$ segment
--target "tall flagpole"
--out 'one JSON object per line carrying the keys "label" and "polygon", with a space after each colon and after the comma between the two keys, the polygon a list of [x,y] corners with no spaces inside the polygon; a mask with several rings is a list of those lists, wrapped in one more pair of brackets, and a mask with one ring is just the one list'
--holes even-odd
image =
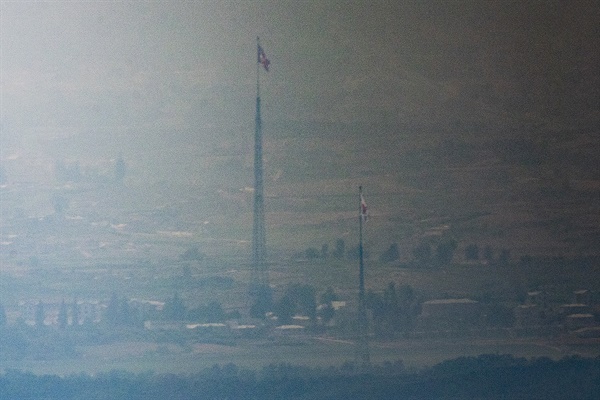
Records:
{"label": "tall flagpole", "polygon": [[266,265],[266,239],[265,226],[264,203],[263,167],[262,144],[262,136],[260,88],[260,77],[261,49],[258,36],[257,39],[257,53],[256,76],[257,80],[256,89],[255,141],[254,142],[254,199],[253,222],[252,251],[253,283],[254,289],[258,289],[268,284]]}
{"label": "tall flagpole", "polygon": [[359,186],[359,249],[359,293],[358,316],[358,325],[357,356],[359,357],[363,367],[368,367],[370,363],[370,356],[368,342],[368,322],[366,312],[365,297],[364,274],[364,263],[363,240],[363,224],[366,217],[366,213],[362,191],[362,186]]}

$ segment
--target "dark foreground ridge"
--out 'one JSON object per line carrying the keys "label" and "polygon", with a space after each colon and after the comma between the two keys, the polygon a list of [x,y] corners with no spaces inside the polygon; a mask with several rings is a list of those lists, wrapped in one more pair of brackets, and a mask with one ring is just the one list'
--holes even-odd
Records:
{"label": "dark foreground ridge", "polygon": [[268,366],[259,371],[240,369],[232,364],[221,366],[216,365],[198,374],[184,375],[144,373],[136,374],[120,371],[114,371],[96,376],[74,375],[66,377],[50,376],[39,376],[29,373],[11,370],[0,376],[0,399],[122,399],[133,400],[172,399],[411,399],[600,399],[600,358],[569,357],[556,361],[545,358],[528,360],[507,355],[482,355],[477,357],[464,357],[443,362],[433,367],[418,371],[406,371],[401,362],[373,366],[367,370],[355,368],[352,364],[324,369],[295,366],[285,364]]}

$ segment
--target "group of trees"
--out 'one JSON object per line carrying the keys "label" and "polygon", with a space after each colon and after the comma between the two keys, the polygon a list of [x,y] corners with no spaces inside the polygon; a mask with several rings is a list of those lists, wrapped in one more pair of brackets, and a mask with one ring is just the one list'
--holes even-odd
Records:
{"label": "group of trees", "polygon": [[3,305],[1,303],[0,305],[0,328],[5,327],[7,324],[7,320],[6,311]]}
{"label": "group of trees", "polygon": [[69,307],[63,302],[58,316],[60,329],[48,329],[44,323],[45,315],[44,305],[40,300],[34,308],[34,321],[35,325],[32,327],[24,323],[22,319],[9,325],[4,307],[0,304],[0,360],[5,361],[21,360],[25,358],[47,360],[69,357],[76,356],[75,345],[68,335],[69,331],[65,329],[70,322],[64,317]]}
{"label": "group of trees", "polygon": [[[439,238],[426,238],[414,246],[411,253],[413,261],[407,264],[414,266],[429,266],[437,267],[451,264],[458,248],[458,242],[449,236]],[[344,240],[340,238],[336,240],[335,249],[331,252],[327,243],[323,244],[320,251],[315,247],[309,247],[302,253],[295,254],[297,258],[304,258],[310,260],[333,258],[337,260],[358,258],[358,246],[348,249]],[[494,250],[489,244],[481,249],[477,244],[469,244],[464,247],[464,258],[469,261],[485,260],[488,264],[506,265],[510,260],[510,251],[505,248]],[[394,262],[401,259],[401,250],[397,243],[391,243],[387,249],[380,253],[378,261],[383,263]],[[363,255],[366,259],[370,257],[368,249],[363,249]]]}
{"label": "group of trees", "polygon": [[239,311],[225,312],[221,304],[216,301],[212,301],[207,304],[194,308],[187,307],[177,292],[174,295],[166,299],[162,311],[149,306],[143,310],[139,307],[132,307],[128,299],[124,297],[119,297],[113,294],[106,310],[105,316],[106,324],[114,326],[143,326],[144,321],[149,320],[184,321],[191,321],[203,323],[222,322],[229,319],[240,317]]}
{"label": "group of trees", "polygon": [[67,163],[60,161],[56,161],[54,170],[56,180],[62,183],[71,182],[94,181],[109,181],[111,180],[117,183],[122,183],[127,173],[127,166],[122,156],[119,156],[115,161],[112,173],[112,177],[103,175],[93,168],[87,167],[82,168],[78,160],[77,162]]}
{"label": "group of trees", "polygon": [[[439,242],[435,245],[427,241],[423,241],[414,248],[412,253],[415,261],[421,264],[446,264],[452,262],[457,245],[456,241],[450,239]],[[347,249],[344,239],[337,239],[335,248],[330,254],[328,244],[323,244],[320,251],[314,247],[310,247],[305,250],[303,254],[297,254],[296,257],[303,257],[309,260],[321,259],[325,259],[331,256],[335,259],[357,259],[359,256],[358,246]],[[379,255],[379,262],[392,262],[400,259],[400,250],[397,243],[393,243]],[[368,259],[370,256],[368,249],[363,249],[363,256]]]}
{"label": "group of trees", "polygon": [[[75,298],[72,303],[62,301],[57,306],[39,301],[32,308],[31,322],[21,317],[12,323],[8,322],[5,309],[0,303],[0,360],[19,360],[26,358],[53,360],[76,356],[75,346],[79,344],[104,343],[131,338],[150,340],[179,340],[184,336],[173,334],[158,336],[153,332],[144,329],[144,321],[151,319],[159,319],[175,321],[220,322],[233,318],[239,318],[239,313],[235,311],[227,313],[217,301],[199,307],[188,309],[177,294],[167,299],[162,310],[145,307],[130,301],[127,297],[113,294],[102,313],[101,307],[96,310],[98,319],[93,320],[91,307],[87,312]],[[56,317],[55,321],[49,325],[47,320],[49,313]]]}
{"label": "group of trees", "polygon": [[413,256],[418,263],[425,265],[443,265],[448,264],[453,260],[455,249],[456,251],[458,245],[456,241],[452,239],[446,239],[440,241],[434,245],[427,241],[424,241],[417,245],[413,250]]}
{"label": "group of trees", "polygon": [[[97,316],[101,324],[111,327],[142,327],[145,320],[155,319],[160,320],[210,322],[219,322],[240,317],[239,311],[225,312],[221,304],[216,301],[194,308],[187,308],[177,293],[166,299],[162,311],[152,307],[142,308],[138,305],[132,305],[130,299],[124,296],[118,296],[113,293],[102,315],[98,314]],[[91,325],[95,322],[93,314],[83,318],[80,306],[76,298],[69,305],[63,299],[60,304],[56,318],[56,325],[59,330],[65,330],[68,326]],[[33,326],[37,329],[43,329],[46,325],[47,305],[40,301],[33,308]],[[0,328],[7,325],[7,317],[4,307],[0,303]]]}
{"label": "group of trees", "polygon": [[402,285],[397,290],[394,283],[390,282],[385,290],[381,293],[377,293],[371,290],[368,291],[365,300],[366,306],[372,313],[372,317],[373,329],[376,336],[389,339],[401,335],[405,335],[412,331],[415,325],[417,317],[420,312],[420,302],[413,288],[409,285]]}
{"label": "group of trees", "polygon": [[312,323],[316,322],[317,313],[316,294],[316,290],[313,286],[305,284],[296,284],[287,285],[288,286],[280,298],[274,305],[274,311],[278,318],[279,324],[284,325],[290,324],[294,315],[301,314],[309,317]]}
{"label": "group of trees", "polygon": [[505,248],[500,249],[500,251],[497,257],[493,248],[489,245],[487,245],[480,250],[479,246],[476,244],[469,244],[464,248],[465,254],[465,259],[471,261],[477,261],[482,259],[488,263],[497,263],[501,265],[507,264],[510,258],[510,251]]}
{"label": "group of trees", "polygon": [[106,308],[103,320],[108,326],[138,326],[142,325],[145,316],[137,309],[132,308],[130,305],[129,299],[124,296],[120,297],[113,293]]}
{"label": "group of trees", "polygon": [[[62,299],[57,317],[57,324],[60,329],[64,329],[68,326],[72,325],[77,326],[82,322],[81,319],[80,308],[76,299],[69,305]],[[33,320],[35,328],[41,329],[45,326],[46,312],[46,306],[41,300],[35,305]],[[8,322],[4,306],[0,304],[0,328],[8,325]]]}
{"label": "group of trees", "polygon": [[343,259],[346,257],[351,257],[353,253],[352,251],[346,251],[346,244],[344,240],[340,238],[336,240],[336,242],[334,250],[330,252],[329,246],[326,242],[322,245],[320,251],[315,247],[310,247],[305,250],[303,254],[297,254],[296,256],[299,258],[303,257],[309,260],[320,259],[326,259],[330,257],[330,256],[336,259]]}
{"label": "group of trees", "polygon": [[236,310],[227,313],[223,308],[220,302],[216,301],[212,301],[207,304],[194,308],[187,308],[177,293],[176,293],[165,301],[162,313],[162,319],[174,321],[182,321],[182,320],[199,322],[204,323],[209,323],[222,322],[231,319],[240,318],[240,313]]}
{"label": "group of trees", "polygon": [[314,327],[319,316],[322,322],[326,324],[332,319],[335,313],[332,302],[339,299],[333,288],[329,287],[319,296],[319,304],[317,304],[317,291],[314,286],[307,284],[294,283],[286,286],[282,293],[274,301],[272,290],[268,287],[260,287],[255,290],[254,295],[254,303],[251,308],[250,312],[252,317],[264,319],[267,312],[273,312],[278,320],[278,324],[283,325],[291,324],[295,315],[300,315],[307,316]]}
{"label": "group of trees", "polygon": [[235,364],[215,365],[194,374],[181,375],[114,371],[92,375],[80,374],[63,377],[47,375],[39,376],[26,372],[9,370],[0,375],[0,399],[86,399],[90,398],[123,399],[203,399],[208,398],[255,399],[259,398],[318,399],[330,398],[341,399],[379,399],[402,398],[428,399],[439,398],[465,399],[530,398],[559,399],[587,399],[600,398],[600,358],[570,357],[555,361],[547,358],[524,359],[506,355],[481,355],[477,357],[463,357],[446,361],[427,369],[407,371],[400,362],[357,368],[350,362],[339,367],[319,368],[304,367],[287,364],[269,365],[259,370],[240,369]]}

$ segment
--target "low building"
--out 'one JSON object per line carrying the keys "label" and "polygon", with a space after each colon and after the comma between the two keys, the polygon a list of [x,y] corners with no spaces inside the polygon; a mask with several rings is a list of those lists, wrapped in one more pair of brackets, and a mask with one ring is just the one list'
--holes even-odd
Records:
{"label": "low building", "polygon": [[525,304],[517,306],[514,310],[515,322],[515,327],[528,327],[537,326],[541,325],[544,320],[544,313],[541,307],[535,304]]}
{"label": "low building", "polygon": [[528,305],[535,305],[542,308],[547,308],[548,306],[548,294],[542,291],[529,291],[525,300],[525,304]]}
{"label": "low building", "polygon": [[575,303],[577,304],[565,304],[560,306],[560,314],[566,317],[567,316],[575,314],[587,314],[591,313],[591,308],[589,305],[583,304],[579,304]]}
{"label": "low building", "polygon": [[295,325],[292,324],[288,325],[282,325],[275,327],[274,331],[273,331],[276,336],[296,336],[303,335],[305,331],[305,327],[301,325]]}
{"label": "low building", "polygon": [[263,331],[262,327],[263,325],[261,321],[255,321],[257,322],[249,321],[244,322],[234,321],[229,321],[229,327],[234,335],[240,338],[255,338],[259,336]]}
{"label": "low building", "polygon": [[584,328],[591,328],[596,326],[596,322],[594,316],[591,314],[573,314],[566,317],[565,322],[565,328],[570,331],[578,330]]}
{"label": "low building", "polygon": [[461,329],[479,326],[481,322],[482,310],[480,303],[474,300],[463,298],[461,299],[442,299],[426,301],[422,304],[421,313],[418,319],[418,325],[423,329],[446,330]]}
{"label": "low building", "polygon": [[576,337],[584,339],[595,339],[600,338],[600,327],[589,327],[587,328],[581,328],[572,333],[574,333]]}
{"label": "low building", "polygon": [[[102,305],[97,301],[89,300],[77,300],[78,318],[78,322],[73,321],[74,312],[72,303],[65,303],[67,310],[69,324],[80,324],[84,322],[93,323],[99,323]],[[10,314],[15,315],[29,325],[35,325],[35,317],[40,301],[19,301],[17,311]],[[58,325],[58,316],[62,305],[62,301],[42,301],[41,304],[44,316],[44,325],[53,326]]]}
{"label": "low building", "polygon": [[581,304],[590,305],[591,303],[592,298],[591,293],[589,290],[583,289],[581,290],[577,290],[573,292],[573,303],[577,304]]}
{"label": "low building", "polygon": [[228,325],[224,323],[186,323],[186,329],[195,331],[201,334],[207,334],[220,336],[225,335],[230,333],[231,331]]}
{"label": "low building", "polygon": [[148,330],[155,331],[182,331],[186,329],[186,323],[179,321],[152,320],[145,320],[144,323],[144,328]]}
{"label": "low building", "polygon": [[296,315],[292,317],[293,326],[294,325],[299,325],[305,327],[309,327],[307,326],[311,325],[311,321],[310,317],[302,315]]}

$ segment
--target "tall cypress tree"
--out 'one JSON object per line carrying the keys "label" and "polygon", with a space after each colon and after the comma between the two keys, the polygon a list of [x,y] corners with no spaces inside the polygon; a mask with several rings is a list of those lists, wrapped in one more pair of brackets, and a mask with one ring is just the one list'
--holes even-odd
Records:
{"label": "tall cypress tree", "polygon": [[37,305],[35,311],[35,318],[34,316],[35,325],[37,328],[41,328],[44,326],[45,314],[44,310],[44,306],[41,300],[40,300]]}
{"label": "tall cypress tree", "polygon": [[67,307],[65,303],[64,298],[61,303],[58,315],[58,327],[63,330],[67,327],[68,321]]}
{"label": "tall cypress tree", "polygon": [[1,303],[0,305],[0,328],[5,327],[7,324],[7,318],[5,309],[3,305]]}
{"label": "tall cypress tree", "polygon": [[75,298],[71,307],[71,325],[73,326],[77,326],[79,325],[80,315],[80,311],[78,303],[77,298]]}

